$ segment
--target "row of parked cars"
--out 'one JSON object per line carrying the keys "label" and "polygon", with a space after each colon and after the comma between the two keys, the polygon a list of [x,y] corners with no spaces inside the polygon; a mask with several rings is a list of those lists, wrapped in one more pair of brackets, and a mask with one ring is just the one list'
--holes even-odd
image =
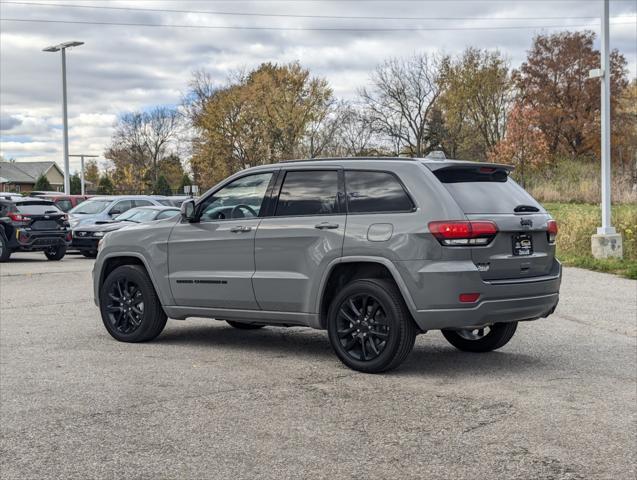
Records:
{"label": "row of parked cars", "polygon": [[99,196],[65,195],[54,192],[31,192],[29,197],[13,194],[0,194],[0,262],[6,262],[14,252],[42,251],[49,260],[61,260],[68,250],[79,250],[84,256],[94,258],[97,254],[97,246],[101,238],[107,233],[133,224],[159,220],[177,215],[182,202],[189,197],[185,196],[172,197],[139,195],[121,196]]}

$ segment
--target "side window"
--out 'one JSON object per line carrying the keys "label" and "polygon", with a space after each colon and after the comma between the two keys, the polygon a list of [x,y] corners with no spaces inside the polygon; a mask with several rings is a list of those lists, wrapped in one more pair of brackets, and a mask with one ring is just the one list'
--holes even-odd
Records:
{"label": "side window", "polygon": [[137,199],[132,201],[135,207],[149,206],[154,205],[153,203],[147,200],[141,200]]}
{"label": "side window", "polygon": [[123,213],[130,209],[133,205],[131,200],[124,200],[118,202],[112,207],[110,211],[112,212],[117,211],[119,211],[119,213]]}
{"label": "side window", "polygon": [[339,213],[338,202],[338,172],[334,170],[319,171],[288,171],[283,182],[279,196],[275,216],[283,216],[327,215]]}
{"label": "side window", "polygon": [[347,195],[348,213],[399,212],[413,211],[414,205],[401,184],[394,175],[387,172],[363,171],[352,171],[345,171],[345,178]]}
{"label": "side window", "polygon": [[179,211],[173,210],[168,210],[160,212],[156,218],[157,220],[169,218],[173,217],[179,214]]}
{"label": "side window", "polygon": [[273,173],[266,173],[250,175],[237,179],[216,192],[205,200],[200,207],[200,221],[224,220],[228,219],[249,218],[253,218],[259,215]]}
{"label": "side window", "polygon": [[69,200],[60,200],[56,202],[55,202],[58,208],[64,212],[68,212],[73,206],[72,207],[72,202]]}

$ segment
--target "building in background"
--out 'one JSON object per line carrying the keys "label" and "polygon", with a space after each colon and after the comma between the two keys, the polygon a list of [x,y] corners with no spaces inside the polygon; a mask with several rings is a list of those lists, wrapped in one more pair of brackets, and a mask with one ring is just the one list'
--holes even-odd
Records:
{"label": "building in background", "polygon": [[64,176],[62,171],[58,165],[53,161],[33,162],[16,162],[0,161],[0,191],[5,192],[14,192],[19,193],[32,191],[39,176],[44,175],[48,180],[53,190],[63,192],[64,180]]}

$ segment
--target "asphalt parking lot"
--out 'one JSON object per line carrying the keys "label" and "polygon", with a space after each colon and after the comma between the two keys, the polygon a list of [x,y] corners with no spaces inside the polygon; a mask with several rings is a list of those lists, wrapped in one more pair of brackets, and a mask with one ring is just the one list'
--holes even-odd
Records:
{"label": "asphalt parking lot", "polygon": [[213,320],[170,321],[160,338],[149,344],[126,344],[113,341],[103,328],[90,291],[92,260],[70,255],[60,262],[47,262],[42,254],[16,254],[10,263],[0,265],[0,479],[116,479],[290,478],[635,479],[637,442],[637,282],[577,269],[565,269],[561,303],[555,316],[521,325],[511,343],[498,352],[479,355],[456,352],[437,331],[419,336],[414,351],[400,369],[385,375],[365,375],[346,369],[332,353],[325,333],[308,329],[265,328],[259,331],[240,331]]}

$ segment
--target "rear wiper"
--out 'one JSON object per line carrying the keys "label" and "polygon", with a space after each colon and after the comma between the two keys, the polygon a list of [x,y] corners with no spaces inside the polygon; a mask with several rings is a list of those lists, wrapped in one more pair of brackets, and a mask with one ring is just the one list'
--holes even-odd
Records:
{"label": "rear wiper", "polygon": [[530,205],[519,205],[514,208],[514,212],[516,213],[525,212],[537,212],[541,211],[537,207]]}

